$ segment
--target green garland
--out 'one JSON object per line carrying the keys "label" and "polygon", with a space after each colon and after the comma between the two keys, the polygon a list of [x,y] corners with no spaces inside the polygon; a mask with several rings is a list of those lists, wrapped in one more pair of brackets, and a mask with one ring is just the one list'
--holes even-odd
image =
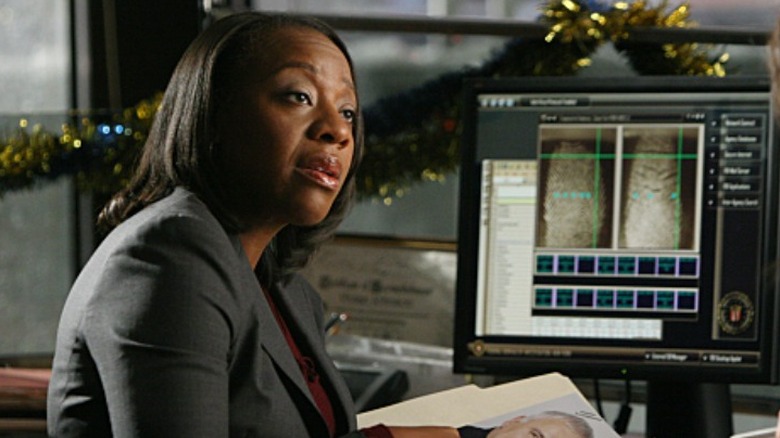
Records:
{"label": "green garland", "polygon": [[0,199],[6,192],[31,187],[37,183],[56,179],[63,175],[73,175],[80,189],[108,195],[128,183],[137,156],[146,139],[153,120],[162,99],[161,93],[148,100],[144,100],[135,106],[113,114],[88,114],[73,113],[62,115],[71,122],[62,123],[59,134],[54,134],[44,129],[41,124],[31,125],[30,118],[19,119],[18,126],[10,136],[0,139]]}
{"label": "green garland", "polygon": [[481,67],[442,76],[408,92],[383,99],[365,111],[367,131],[367,152],[359,173],[358,192],[365,196],[379,196],[388,204],[418,181],[441,181],[459,165],[460,117],[460,89],[463,77],[555,76],[570,75],[591,64],[591,56],[603,43],[612,42],[618,51],[628,58],[630,64],[638,74],[648,75],[652,74],[725,76],[726,54],[712,60],[704,50],[693,43],[653,45],[633,43],[628,36],[631,27],[688,27],[689,10],[686,3],[670,10],[666,2],[650,9],[643,0],[632,3],[619,2],[608,8],[600,8],[598,4],[578,2],[571,0],[552,0],[539,20],[551,30],[543,40],[516,39],[511,41],[495,56]]}
{"label": "green garland", "polygon": [[[544,39],[513,39],[482,66],[447,74],[407,92],[385,98],[365,110],[366,128],[366,153],[358,175],[358,193],[364,197],[378,197],[388,203],[419,181],[440,181],[457,168],[459,161],[460,115],[460,87],[465,77],[555,76],[570,75],[591,64],[591,56],[603,44],[611,42],[639,75],[660,74],[724,76],[727,55],[709,56],[707,51],[692,43],[654,44],[637,44],[630,40],[630,29],[640,27],[691,28],[688,3],[670,9],[666,1],[653,8],[642,0],[629,3],[620,1],[608,7],[596,2],[572,0],[550,0],[539,19],[550,31]],[[103,194],[113,193],[127,183],[137,155],[144,142],[162,96],[158,95],[112,116],[67,116],[72,122],[63,124],[57,135],[23,117],[10,135],[0,138],[0,198],[9,191],[25,188],[64,175],[74,175],[80,189]]]}

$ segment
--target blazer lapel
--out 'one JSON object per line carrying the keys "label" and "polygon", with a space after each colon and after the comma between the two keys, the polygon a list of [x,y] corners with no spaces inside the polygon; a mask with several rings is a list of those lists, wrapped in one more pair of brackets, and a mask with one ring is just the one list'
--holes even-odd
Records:
{"label": "blazer lapel", "polygon": [[294,383],[298,390],[302,392],[310,403],[314,406],[314,401],[301,372],[299,366],[292,353],[283,333],[277,322],[268,302],[265,298],[263,291],[258,287],[260,314],[260,320],[259,322],[263,336],[261,340],[263,347],[278,366],[277,368],[288,377],[287,378]]}
{"label": "blazer lapel", "polygon": [[312,302],[307,295],[307,291],[303,288],[299,282],[294,282],[280,293],[275,295],[282,302],[278,304],[283,306],[292,320],[290,323],[300,331],[303,339],[296,340],[305,351],[311,352],[315,363],[317,363],[321,378],[326,380],[334,390],[337,400],[331,400],[336,416],[340,412],[347,416],[348,427],[352,430],[356,425],[354,415],[354,404],[348,388],[342,377],[325,348],[323,340],[325,336],[322,325],[322,321],[314,321],[311,315],[322,315],[322,309],[312,309]]}

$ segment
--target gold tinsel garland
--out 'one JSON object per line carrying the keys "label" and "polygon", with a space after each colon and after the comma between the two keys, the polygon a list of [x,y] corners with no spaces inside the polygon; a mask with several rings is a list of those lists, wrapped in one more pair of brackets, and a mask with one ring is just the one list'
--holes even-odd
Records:
{"label": "gold tinsel garland", "polygon": [[[543,41],[518,39],[508,42],[504,49],[480,67],[443,76],[406,93],[386,98],[366,109],[366,154],[358,176],[358,191],[363,196],[378,196],[388,203],[415,182],[427,180],[441,180],[456,169],[459,161],[459,88],[465,76],[479,76],[570,75],[591,64],[591,55],[604,43],[611,42],[639,74],[725,75],[726,54],[710,59],[707,52],[694,43],[654,44],[637,44],[630,40],[630,29],[638,27],[678,28],[691,26],[688,3],[670,9],[666,1],[653,8],[642,0],[631,3],[619,1],[608,7],[594,1],[552,0],[543,9],[539,21],[548,27],[549,32]],[[114,192],[126,184],[138,153],[145,140],[161,99],[161,94],[115,114],[105,115],[68,115],[58,134],[48,131],[40,124],[31,124],[29,118],[21,118],[14,130],[0,139],[0,195],[64,175],[74,175],[80,189],[106,194]]]}
{"label": "gold tinsel garland", "polygon": [[30,125],[31,118],[26,117],[19,120],[18,126],[7,137],[0,139],[0,198],[5,192],[32,186],[38,181],[51,180],[63,175],[74,175],[79,188],[100,193],[112,193],[127,183],[139,151],[146,139],[150,127],[161,101],[162,94],[157,94],[151,99],[142,101],[134,107],[112,114],[67,114],[62,117],[72,121],[61,124],[59,134],[53,134],[45,130],[41,124]]}

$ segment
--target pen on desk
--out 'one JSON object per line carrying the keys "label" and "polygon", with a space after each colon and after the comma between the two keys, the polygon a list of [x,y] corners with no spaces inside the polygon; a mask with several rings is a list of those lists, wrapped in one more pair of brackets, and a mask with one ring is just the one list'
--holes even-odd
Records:
{"label": "pen on desk", "polygon": [[333,312],[325,323],[325,331],[329,334],[333,334],[337,331],[340,324],[348,319],[348,314],[345,313]]}

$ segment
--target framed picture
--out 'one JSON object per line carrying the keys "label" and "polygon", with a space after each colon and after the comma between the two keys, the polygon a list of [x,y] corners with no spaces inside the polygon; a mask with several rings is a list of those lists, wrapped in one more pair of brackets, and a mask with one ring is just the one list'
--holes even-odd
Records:
{"label": "framed picture", "polygon": [[326,309],[338,324],[332,329],[355,335],[449,347],[452,341],[457,256],[456,243],[348,236],[339,236],[322,247],[302,273],[318,290],[325,301]]}

